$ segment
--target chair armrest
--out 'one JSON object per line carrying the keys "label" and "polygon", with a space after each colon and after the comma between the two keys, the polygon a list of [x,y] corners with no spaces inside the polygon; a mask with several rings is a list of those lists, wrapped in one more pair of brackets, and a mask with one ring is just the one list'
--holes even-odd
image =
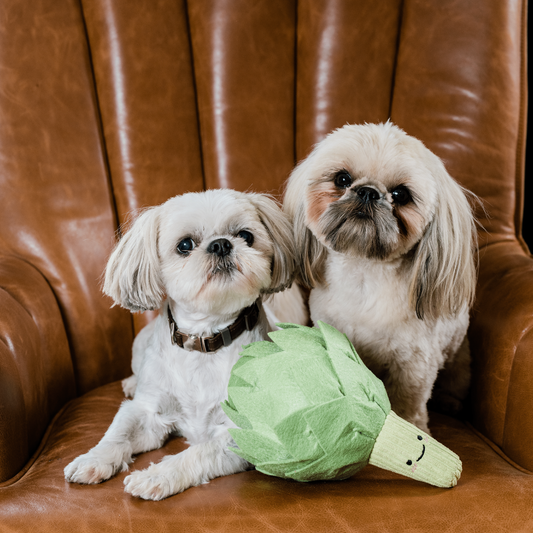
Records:
{"label": "chair armrest", "polygon": [[37,448],[52,418],[66,402],[75,396],[75,381],[68,342],[59,307],[53,292],[46,280],[37,269],[21,259],[13,257],[0,257],[0,483],[14,476],[25,464]]}
{"label": "chair armrest", "polygon": [[490,245],[480,251],[480,269],[477,294],[469,334],[473,360],[472,398],[473,402],[473,425],[499,447],[508,457],[527,470],[533,471],[533,370],[533,258],[515,241],[506,241]]}

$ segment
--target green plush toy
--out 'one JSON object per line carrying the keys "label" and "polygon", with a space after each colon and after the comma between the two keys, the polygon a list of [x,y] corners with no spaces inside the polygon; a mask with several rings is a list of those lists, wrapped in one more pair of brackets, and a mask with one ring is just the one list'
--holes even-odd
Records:
{"label": "green plush toy", "polygon": [[280,324],[281,330],[268,334],[273,342],[263,341],[247,345],[232,371],[228,389],[228,400],[222,404],[224,411],[239,428],[229,430],[238,447],[231,450],[256,466],[257,470],[270,475],[301,481],[347,479],[369,463],[439,487],[452,487],[456,485],[462,470],[461,461],[457,455],[418,428],[400,418],[393,412],[383,383],[366,368],[347,337],[329,325],[319,322],[318,329],[290,324]]}

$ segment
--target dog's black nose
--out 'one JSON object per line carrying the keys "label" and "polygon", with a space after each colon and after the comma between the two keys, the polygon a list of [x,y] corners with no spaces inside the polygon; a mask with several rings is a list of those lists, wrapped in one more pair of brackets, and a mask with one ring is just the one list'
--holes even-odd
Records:
{"label": "dog's black nose", "polygon": [[357,190],[357,192],[358,196],[366,203],[377,200],[381,197],[379,193],[376,189],[369,187],[362,187]]}
{"label": "dog's black nose", "polygon": [[220,238],[213,241],[209,244],[207,248],[207,252],[214,254],[220,257],[223,257],[231,253],[233,247],[230,241],[224,238]]}

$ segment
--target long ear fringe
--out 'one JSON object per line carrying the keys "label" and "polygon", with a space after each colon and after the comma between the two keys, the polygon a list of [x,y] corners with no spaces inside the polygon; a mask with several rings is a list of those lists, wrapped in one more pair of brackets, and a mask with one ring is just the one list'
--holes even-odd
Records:
{"label": "long ear fringe", "polygon": [[109,259],[106,267],[104,279],[103,292],[109,296],[118,304],[134,312],[158,309],[162,303],[164,292],[159,272],[159,259],[157,250],[159,222],[158,213],[158,207],[145,210],[133,223],[116,246]]}
{"label": "long ear fringe", "polygon": [[269,288],[264,291],[265,294],[271,294],[282,291],[290,287],[294,278],[295,264],[295,258],[293,248],[293,237],[290,224],[286,215],[282,212],[281,207],[273,198],[267,195],[250,193],[251,200],[258,212],[262,223],[265,227],[271,239],[273,245],[274,255],[272,263],[271,284]]}
{"label": "long ear fringe", "polygon": [[477,276],[476,254],[477,250],[477,234],[474,217],[466,195],[468,193],[450,177],[439,159],[438,163],[437,196],[439,200],[434,218],[415,251],[412,280],[410,286],[410,303],[420,319],[426,318],[433,319],[439,316],[452,316],[463,309],[471,307],[474,301]]}
{"label": "long ear fringe", "polygon": [[316,238],[306,224],[304,206],[300,205],[293,220],[293,227],[296,250],[297,250],[297,261],[298,267],[296,280],[307,289],[311,289],[324,282],[324,268],[327,255],[327,250]]}
{"label": "long ear fringe", "polygon": [[315,150],[308,157],[299,163],[293,171],[288,181],[284,197],[283,209],[287,214],[292,223],[297,257],[297,264],[296,279],[299,284],[310,289],[324,282],[324,268],[327,255],[327,250],[316,238],[307,225],[304,200],[308,167],[312,162]]}

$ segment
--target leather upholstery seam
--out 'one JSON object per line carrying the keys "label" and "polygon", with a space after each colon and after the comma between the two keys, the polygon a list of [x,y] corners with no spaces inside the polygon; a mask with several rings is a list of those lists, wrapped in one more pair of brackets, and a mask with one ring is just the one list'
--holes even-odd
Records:
{"label": "leather upholstery seam", "polygon": [[85,39],[87,47],[87,52],[90,68],[90,72],[92,80],[92,87],[95,100],[95,106],[97,114],[97,120],[103,158],[107,176],[108,189],[115,219],[116,232],[121,236],[121,227],[114,189],[109,158],[105,136],[103,120],[101,109],[95,70],[91,46],[83,4],[83,0],[78,0]]}
{"label": "leather upholstery seam", "polygon": [[207,189],[205,170],[203,150],[203,141],[199,104],[199,98],[197,84],[195,64],[190,18],[189,5],[188,0],[185,0],[185,7],[187,30],[187,34],[189,47],[191,66],[192,80],[195,100],[196,116],[198,135],[198,141],[202,178],[203,190]]}
{"label": "leather upholstery seam", "polygon": [[[523,339],[529,332],[532,328],[526,328],[522,333],[515,346],[509,372],[509,382],[506,393],[505,410],[503,417],[503,423],[501,435],[501,439],[502,445],[505,441],[505,437],[507,424],[510,390],[511,385],[510,381],[514,366],[516,357],[517,349]],[[482,438],[500,455],[508,462],[521,471],[533,476],[533,472],[523,468],[509,458],[499,446],[483,435],[472,426],[468,424],[471,429]],[[499,244],[516,243],[527,257],[531,258],[531,254],[521,246],[520,239],[514,237],[507,239],[503,238],[499,240],[489,243],[480,248],[479,253],[486,252],[489,248]]]}
{"label": "leather upholstery seam", "polygon": [[398,16],[398,28],[396,42],[394,61],[393,66],[391,79],[390,98],[388,116],[389,120],[392,115],[393,107],[393,103],[395,91],[398,66],[399,53],[401,42],[401,38],[404,19],[404,10],[405,0],[400,0]]}
{"label": "leather upholstery seam", "polygon": [[519,465],[514,461],[508,457],[502,449],[479,431],[469,422],[465,422],[465,425],[479,438],[486,444],[496,453],[510,465],[521,472],[525,474],[533,476],[533,472],[530,471]]}
{"label": "leather upholstery seam", "polygon": [[517,237],[513,235],[508,238],[502,238],[498,240],[488,243],[480,247],[479,250],[480,253],[496,245],[503,244],[517,243],[522,249],[525,253],[526,256],[531,257],[531,254],[527,251],[523,250],[524,249],[520,246],[520,242],[515,238]]}
{"label": "leather upholstery seam", "polygon": [[522,236],[522,231],[524,200],[524,190],[525,186],[524,177],[525,149],[526,137],[525,133],[526,127],[527,103],[527,67],[526,63],[527,55],[527,0],[522,0],[522,4],[520,26],[520,85],[519,114],[518,129],[515,162],[515,191],[520,193],[516,195],[514,220],[515,224],[515,233],[518,241],[524,250],[529,253],[528,247]]}
{"label": "leather upholstery seam", "polygon": [[[293,46],[294,60],[294,80],[293,85],[294,87],[293,100],[293,164],[296,165],[298,160],[298,127],[298,72],[298,9],[299,3],[298,0],[295,3],[295,19],[294,42]],[[285,196],[287,185],[287,179],[282,186],[282,196]]]}
{"label": "leather upholstery seam", "polygon": [[[114,234],[116,238],[120,239],[122,235],[122,226],[119,215],[112,175],[104,129],[104,124],[101,109],[95,70],[91,46],[85,13],[83,4],[83,0],[78,0],[80,12],[85,38],[88,60],[90,67],[90,72],[92,80],[92,87],[94,96],[101,150],[104,163],[111,206],[113,212],[115,229]],[[135,337],[135,327],[133,314],[130,314],[130,321],[132,336]],[[78,394],[78,387],[77,372],[75,372],[75,382],[77,394]],[[76,371],[75,362],[71,352],[71,356],[73,367]]]}
{"label": "leather upholstery seam", "polygon": [[14,485],[21,480],[37,461],[46,445],[54,427],[58,419],[63,415],[66,410],[74,400],[72,399],[63,406],[53,418],[44,434],[38,447],[24,466],[16,475],[7,480],[0,483],[0,490]]}
{"label": "leather upholstery seam", "polygon": [[[49,435],[58,417],[63,413],[66,408],[75,398],[72,398],[63,406],[59,410],[51,419],[42,437],[39,445],[36,450],[17,474],[9,479],[0,483],[0,489],[15,484],[31,467],[41,453],[49,437]],[[38,267],[25,258],[18,255],[3,256],[9,258],[11,258],[24,263],[37,272],[41,277],[49,288],[58,310],[61,318],[61,323],[69,351],[73,377],[75,374],[75,365],[71,355],[72,351],[71,342],[67,332],[65,320],[60,303],[55,292],[48,279]],[[23,302],[18,300],[3,284],[0,288],[14,300],[27,314],[34,323],[39,333],[41,333],[32,314],[26,307]],[[11,351],[10,345],[6,342],[4,338],[0,336],[0,341]],[[76,381],[74,377],[74,386],[76,397],[78,393]]]}
{"label": "leather upholstery seam", "polygon": [[[518,348],[524,339],[532,329],[530,326],[522,331],[521,335],[514,347],[513,353],[512,362],[510,366],[506,398],[505,407],[505,413],[503,423],[503,427],[501,439],[502,443],[502,449],[505,444],[508,423],[509,403],[511,385],[511,381],[513,374]],[[533,472],[524,469],[524,471],[533,475]]]}
{"label": "leather upholstery seam", "polygon": [[[66,326],[66,319],[64,315],[57,295],[49,281],[42,271],[34,264],[18,254],[14,255],[5,255],[1,257],[12,258],[28,265],[29,267],[34,269],[41,277],[49,288],[52,295],[57,306],[57,308],[61,317],[61,323],[67,342],[71,359],[73,371],[75,370],[75,365],[72,356],[72,350],[71,341],[68,334]],[[35,322],[34,317],[21,301],[18,300],[12,293],[2,286],[1,288],[8,294],[27,312],[31,319]],[[77,395],[77,385],[75,382],[76,390]]]}

